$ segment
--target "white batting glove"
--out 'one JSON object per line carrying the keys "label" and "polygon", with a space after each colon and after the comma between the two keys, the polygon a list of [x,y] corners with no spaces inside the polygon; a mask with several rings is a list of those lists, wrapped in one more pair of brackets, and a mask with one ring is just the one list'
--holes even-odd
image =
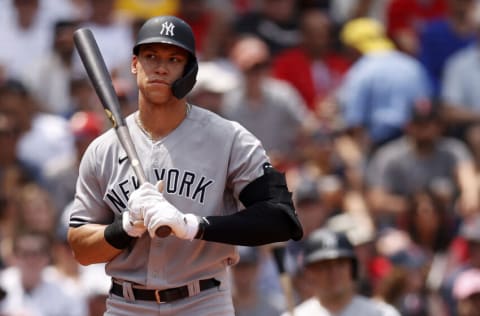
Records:
{"label": "white batting glove", "polygon": [[184,239],[192,240],[195,236],[198,230],[199,223],[196,216],[192,214],[184,214],[164,198],[163,194],[161,192],[163,189],[163,182],[159,181],[156,185],[148,184],[142,185],[130,198],[132,201],[131,205],[137,207],[141,207],[143,212],[144,224],[147,228],[151,237],[153,238],[157,229],[162,226],[169,226],[172,230],[172,234],[179,238]]}
{"label": "white batting glove", "polygon": [[174,206],[165,199],[151,208],[147,208],[144,213],[144,224],[147,228],[151,237],[153,238],[157,229],[162,226],[169,226],[172,230],[172,234],[181,239],[193,240],[198,231],[199,226],[199,222],[197,218],[194,214],[184,214],[181,212]]}
{"label": "white batting glove", "polygon": [[135,213],[139,218],[143,219],[143,210],[147,207],[153,206],[157,202],[163,201],[163,194],[158,190],[157,186],[150,183],[144,183],[136,190],[132,193],[128,201],[128,206],[129,210]]}
{"label": "white batting glove", "polygon": [[143,235],[147,229],[144,225],[142,219],[135,218],[133,214],[129,211],[124,211],[122,214],[122,227],[123,229],[129,236],[134,237],[139,237]]}
{"label": "white batting glove", "polygon": [[143,183],[137,190],[133,192],[128,201],[127,205],[128,205],[130,221],[132,226],[144,226],[144,212],[146,208],[154,206],[159,202],[163,200],[163,196],[152,183]]}

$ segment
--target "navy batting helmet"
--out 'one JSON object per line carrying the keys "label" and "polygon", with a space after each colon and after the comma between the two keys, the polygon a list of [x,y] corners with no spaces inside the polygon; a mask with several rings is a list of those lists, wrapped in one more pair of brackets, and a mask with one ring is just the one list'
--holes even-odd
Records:
{"label": "navy batting helmet", "polygon": [[139,30],[136,42],[133,48],[133,54],[138,55],[140,46],[144,44],[155,43],[163,43],[172,45],[183,48],[189,53],[190,57],[182,77],[174,82],[172,86],[172,91],[174,96],[179,99],[183,98],[193,87],[196,81],[196,77],[198,72],[198,64],[195,52],[195,41],[192,29],[185,21],[174,16],[159,16],[148,19]]}
{"label": "navy batting helmet", "polygon": [[353,277],[356,278],[357,274],[357,260],[354,248],[352,244],[344,233],[336,232],[328,229],[320,228],[311,233],[305,241],[304,248],[304,264],[308,265],[316,262],[341,258],[351,259],[352,263]]}

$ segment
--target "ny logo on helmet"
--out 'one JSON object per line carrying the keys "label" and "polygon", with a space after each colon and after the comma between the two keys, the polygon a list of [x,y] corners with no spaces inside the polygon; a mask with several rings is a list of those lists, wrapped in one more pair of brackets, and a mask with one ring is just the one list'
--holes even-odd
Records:
{"label": "ny logo on helmet", "polygon": [[162,24],[162,28],[160,32],[160,35],[163,35],[174,36],[173,30],[175,26],[172,22],[167,21]]}

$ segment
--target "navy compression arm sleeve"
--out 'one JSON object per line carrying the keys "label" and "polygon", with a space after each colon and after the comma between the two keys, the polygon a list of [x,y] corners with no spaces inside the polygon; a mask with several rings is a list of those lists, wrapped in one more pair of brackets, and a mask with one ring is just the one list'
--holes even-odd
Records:
{"label": "navy compression arm sleeve", "polygon": [[284,175],[272,168],[270,164],[264,164],[264,175],[255,180],[244,188],[240,195],[240,199],[246,208],[234,214],[223,216],[209,216],[204,219],[202,224],[200,238],[204,240],[238,245],[255,246],[276,242],[286,241],[290,239],[299,240],[303,235],[303,230],[295,212],[290,192],[288,190]]}
{"label": "navy compression arm sleeve", "polygon": [[276,242],[285,241],[291,238],[292,234],[292,225],[291,220],[285,212],[268,204],[270,202],[261,202],[256,205],[231,215],[223,216],[208,216],[206,219],[205,229],[203,235],[203,240],[225,243],[236,245],[255,246]]}

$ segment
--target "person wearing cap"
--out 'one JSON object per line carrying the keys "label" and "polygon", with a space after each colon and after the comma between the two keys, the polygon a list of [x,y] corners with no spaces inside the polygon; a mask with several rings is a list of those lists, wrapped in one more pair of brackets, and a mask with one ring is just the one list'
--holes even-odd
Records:
{"label": "person wearing cap", "polygon": [[439,184],[445,188],[452,187],[454,192],[449,201],[445,202],[449,212],[456,218],[467,218],[478,213],[478,185],[477,180],[474,176],[474,166],[471,153],[467,146],[460,140],[442,135],[443,127],[440,115],[440,106],[436,100],[424,99],[419,99],[411,104],[412,109],[411,118],[405,125],[405,135],[398,139],[379,148],[374,154],[368,164],[366,174],[367,192],[372,210],[378,224],[390,226],[395,224],[397,217],[408,209],[408,197],[419,191],[438,189]]}
{"label": "person wearing cap", "polygon": [[[312,292],[314,296],[299,304],[294,310],[294,316],[331,316],[335,315],[350,316],[396,316],[400,315],[393,306],[358,294],[356,285],[358,262],[354,247],[346,235],[326,228],[319,228],[308,236],[304,245],[304,268],[305,278],[310,282]],[[281,316],[290,316],[290,313],[285,313]]]}
{"label": "person wearing cap", "polygon": [[480,269],[474,268],[465,271],[461,273],[455,281],[453,288],[453,295],[457,302],[456,312],[458,316],[475,316],[479,314],[480,308]]}
{"label": "person wearing cap", "polygon": [[[430,97],[431,89],[425,69],[416,59],[395,49],[394,44],[386,35],[382,24],[372,18],[357,18],[346,23],[341,30],[340,38],[354,62],[348,71],[337,95],[337,101],[346,128],[360,144],[360,148],[371,149],[398,137],[402,135],[404,123],[408,121],[412,104],[414,100],[420,97]],[[362,141],[367,141],[367,145],[362,145]]]}
{"label": "person wearing cap", "polygon": [[235,245],[256,246],[301,239],[303,234],[284,175],[274,168],[261,141],[243,126],[187,101],[187,96],[195,85],[199,65],[195,49],[195,36],[189,24],[176,16],[158,16],[147,20],[140,28],[131,51],[131,74],[135,77],[138,90],[138,110],[126,117],[125,122],[138,158],[131,159],[113,129],[107,131],[90,143],[80,162],[75,198],[72,204],[69,219],[68,240],[78,262],[84,265],[106,263],[106,274],[111,277],[111,286],[106,305],[106,315],[208,315],[233,316],[234,312],[228,272],[228,268],[237,263],[239,258]]}

